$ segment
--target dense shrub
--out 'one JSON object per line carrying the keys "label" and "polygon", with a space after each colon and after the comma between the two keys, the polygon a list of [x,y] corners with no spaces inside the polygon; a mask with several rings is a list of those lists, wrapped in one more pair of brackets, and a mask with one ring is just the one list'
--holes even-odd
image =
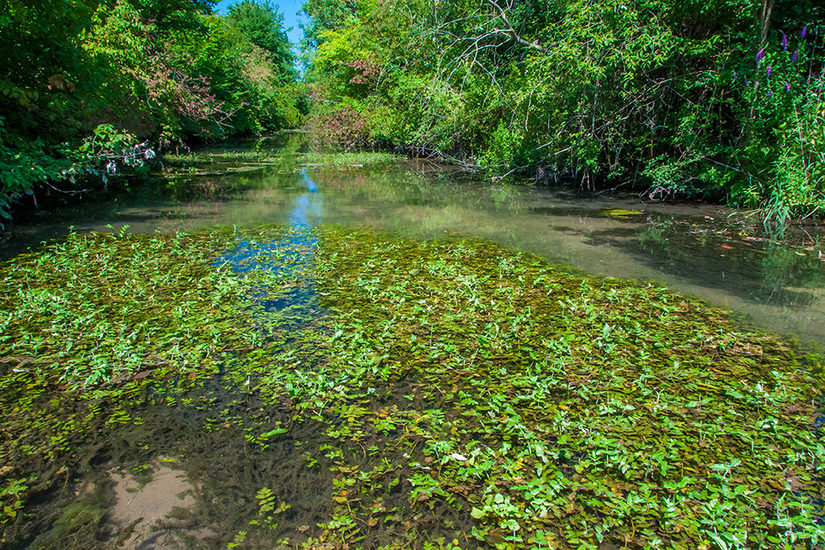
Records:
{"label": "dense shrub", "polygon": [[[336,109],[361,112],[374,140],[469,161],[496,172],[565,174],[587,189],[625,185],[659,198],[675,195],[723,199],[740,206],[765,208],[770,218],[811,214],[823,205],[822,150],[823,35],[815,23],[822,18],[822,8],[812,2],[783,0],[635,1],[540,0],[471,2],[459,0],[378,3],[350,0],[308,0],[304,10],[312,17],[305,44],[317,48],[311,55],[307,79],[329,92],[316,106],[316,118],[328,120]],[[359,66],[369,65],[369,77],[359,75]]]}

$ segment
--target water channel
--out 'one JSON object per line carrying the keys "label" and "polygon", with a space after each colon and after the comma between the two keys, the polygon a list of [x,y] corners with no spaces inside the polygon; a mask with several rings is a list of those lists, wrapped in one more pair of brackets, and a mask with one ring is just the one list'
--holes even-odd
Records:
{"label": "water channel", "polygon": [[821,252],[822,228],[812,224],[791,228],[784,243],[767,237],[760,225],[746,216],[715,205],[656,203],[635,195],[577,196],[573,189],[500,184],[452,168],[421,160],[405,159],[374,165],[343,161],[335,157],[308,157],[291,152],[272,160],[274,152],[248,156],[248,150],[217,149],[207,159],[161,173],[155,183],[111,198],[77,203],[60,211],[36,212],[6,234],[0,244],[0,257],[9,257],[43,241],[59,238],[73,228],[79,232],[127,229],[139,233],[193,231],[219,225],[251,226],[277,224],[310,227],[326,224],[376,228],[415,238],[480,237],[534,253],[592,274],[651,281],[733,311],[755,325],[810,342],[825,343],[825,257]]}
{"label": "water channel", "polygon": [[[457,169],[420,160],[364,156],[308,155],[290,152],[217,149],[204,156],[172,164],[150,184],[134,184],[131,191],[68,205],[62,209],[31,213],[13,226],[0,243],[0,257],[11,257],[44,241],[59,240],[71,231],[127,231],[137,233],[196,231],[217,226],[256,227],[268,223],[291,227],[286,237],[267,243],[241,239],[212,265],[244,274],[266,267],[291,280],[313,263],[318,243],[311,229],[327,225],[376,229],[416,239],[484,238],[596,275],[642,280],[702,299],[734,312],[742,321],[816,345],[825,344],[825,261],[820,252],[822,232],[812,225],[792,229],[785,241],[772,239],[746,218],[713,205],[651,203],[636,195],[580,197],[570,190],[491,182]],[[325,449],[335,441],[313,421],[293,422],[294,412],[267,401],[252,390],[249,374],[234,378],[230,361],[200,386],[147,395],[138,407],[127,406],[123,413],[140,421],[101,425],[85,441],[79,452],[82,474],[44,495],[41,512],[13,547],[57,548],[81,547],[95,539],[101,548],[183,548],[222,547],[246,533],[238,528],[268,497],[260,487],[272,488],[292,510],[280,517],[280,533],[311,533],[329,515],[334,455],[310,454],[303,449]],[[266,288],[257,289],[263,311],[284,312],[282,327],[289,332],[325,315],[312,280],[297,277],[299,281],[277,298],[266,298]],[[468,532],[467,518],[455,516],[455,532]],[[248,420],[264,433],[259,440],[250,439]],[[403,398],[413,399],[413,384],[408,381]],[[268,258],[291,258],[288,266],[270,262]]]}

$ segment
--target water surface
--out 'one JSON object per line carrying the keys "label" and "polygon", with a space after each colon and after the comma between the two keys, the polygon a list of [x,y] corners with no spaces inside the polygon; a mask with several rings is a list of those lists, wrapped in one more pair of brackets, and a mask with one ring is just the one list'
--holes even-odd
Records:
{"label": "water surface", "polygon": [[[280,338],[290,344],[291,333],[325,316],[312,280],[302,275],[311,271],[318,245],[312,229],[326,224],[374,228],[420,239],[470,237],[489,239],[591,273],[644,280],[730,308],[752,323],[815,343],[825,343],[825,307],[822,303],[825,264],[817,246],[819,235],[815,227],[798,228],[784,244],[768,238],[757,226],[714,205],[676,205],[645,202],[637,196],[579,197],[568,189],[549,189],[492,182],[452,168],[410,159],[371,164],[370,157],[307,156],[295,153],[256,156],[220,149],[216,160],[177,164],[148,184],[133,185],[130,191],[32,215],[15,226],[0,245],[0,256],[9,257],[45,240],[59,239],[70,231],[119,231],[125,226],[135,233],[195,231],[216,226],[286,225],[292,228],[284,237],[263,243],[242,237],[213,265],[245,274],[265,267],[291,284],[275,298],[265,288],[253,287],[263,310],[278,313]],[[215,546],[244,531],[249,517],[257,517],[262,488],[272,489],[290,508],[278,516],[281,532],[311,534],[329,515],[333,482],[332,455],[316,452],[335,443],[321,424],[295,421],[290,408],[262,400],[253,375],[236,372],[230,357],[211,378],[162,392],[151,390],[126,409],[123,423],[102,425],[77,448],[83,470],[66,487],[54,488],[21,538],[20,547],[79,547],[92,536],[107,548],[177,548]],[[406,401],[413,385],[409,379],[396,390],[398,401]],[[246,422],[261,432],[257,441]]]}
{"label": "water surface", "polygon": [[[249,226],[276,223],[310,228],[322,224],[372,227],[416,238],[481,237],[532,252],[590,273],[651,281],[730,309],[759,326],[814,342],[825,343],[825,306],[823,300],[825,261],[818,246],[822,228],[811,225],[791,230],[790,242],[780,243],[768,238],[752,221],[713,205],[652,203],[634,195],[580,197],[570,190],[497,183],[427,161],[409,160],[377,164],[347,162],[331,155],[307,156],[289,152],[274,157],[221,148],[215,157],[166,170],[153,184],[133,185],[132,191],[101,200],[90,200],[59,211],[38,212],[15,226],[0,245],[0,255],[7,257],[45,240],[61,237],[73,227],[78,231],[119,229],[126,224],[134,232],[192,231],[219,225]],[[227,260],[239,266],[245,249],[241,242]],[[289,244],[312,249],[313,242]]]}

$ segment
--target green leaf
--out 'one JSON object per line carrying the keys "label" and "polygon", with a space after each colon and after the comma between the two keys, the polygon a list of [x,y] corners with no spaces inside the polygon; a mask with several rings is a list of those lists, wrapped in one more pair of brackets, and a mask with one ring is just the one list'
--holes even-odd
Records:
{"label": "green leaf", "polygon": [[280,427],[267,432],[260,435],[261,438],[269,438],[286,433],[288,431],[286,428]]}

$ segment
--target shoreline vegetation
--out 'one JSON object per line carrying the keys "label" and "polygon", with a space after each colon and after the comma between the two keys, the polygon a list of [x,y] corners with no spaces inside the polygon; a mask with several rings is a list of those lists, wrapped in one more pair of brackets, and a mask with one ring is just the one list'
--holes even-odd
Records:
{"label": "shoreline vegetation", "polygon": [[711,199],[742,208],[760,208],[766,220],[781,225],[794,217],[817,216],[824,198],[822,122],[823,110],[823,8],[811,1],[727,0],[699,3],[664,0],[623,3],[568,0],[414,2],[381,4],[308,0],[303,9],[311,17],[304,40],[312,53],[305,80],[316,105],[307,125],[320,139],[356,146],[370,144],[397,146],[404,151],[447,158],[484,169],[494,175],[513,174],[542,183],[563,180],[589,191],[623,188],[654,198],[686,197]]}
{"label": "shoreline vegetation", "polygon": [[510,177],[539,184],[561,181],[589,192],[629,190],[651,199],[709,200],[759,212],[767,223],[782,227],[792,220],[820,219],[825,198],[825,102],[825,36],[822,7],[810,0],[720,0],[700,5],[672,0],[623,3],[573,0],[398,2],[377,3],[354,0],[307,0],[302,8],[308,19],[298,60],[284,32],[283,17],[275,4],[245,0],[219,15],[209,0],[80,0],[55,8],[50,2],[4,3],[0,23],[4,63],[0,77],[0,223],[5,223],[17,203],[35,204],[44,192],[78,194],[85,179],[105,183],[114,174],[144,170],[160,156],[201,144],[304,127],[314,148],[371,149],[439,159],[480,170],[493,178]]}
{"label": "shoreline vegetation", "polygon": [[161,534],[179,542],[229,548],[479,548],[812,548],[824,541],[822,478],[825,456],[820,423],[823,355],[798,351],[782,338],[733,325],[725,312],[653,285],[584,275],[482,240],[415,241],[363,230],[271,226],[187,234],[82,233],[0,264],[0,399],[6,412],[0,425],[0,539],[5,547],[101,547],[129,536],[132,528],[106,520],[113,466],[146,485],[162,460],[191,481],[193,501]]}
{"label": "shoreline vegetation", "polygon": [[80,0],[55,6],[53,2],[2,2],[0,29],[4,57],[0,77],[0,218],[8,218],[14,201],[36,201],[36,195],[44,190],[74,194],[83,181],[95,179],[105,185],[111,176],[122,172],[142,172],[163,152],[188,149],[188,145],[246,135],[260,135],[299,125],[305,107],[290,44],[283,28],[283,17],[276,5],[242,0],[223,15],[215,14],[211,0],[129,1]]}

